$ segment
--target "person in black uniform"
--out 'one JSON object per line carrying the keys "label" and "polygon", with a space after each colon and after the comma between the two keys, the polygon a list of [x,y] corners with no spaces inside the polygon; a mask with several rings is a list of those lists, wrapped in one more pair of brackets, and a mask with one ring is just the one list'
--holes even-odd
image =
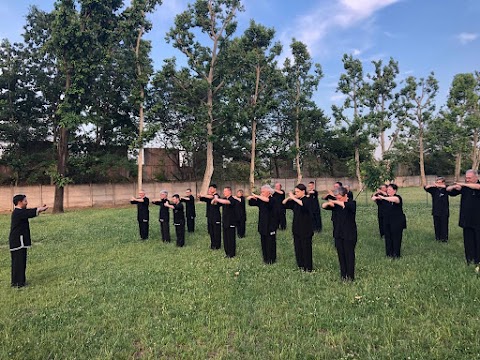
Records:
{"label": "person in black uniform", "polygon": [[316,233],[321,232],[322,228],[322,223],[321,216],[320,207],[318,199],[318,193],[315,189],[315,183],[312,181],[308,183],[308,197],[311,198],[312,202],[312,218],[313,228]]}
{"label": "person in black uniform", "polygon": [[351,190],[350,185],[346,184],[342,186],[347,190],[347,198],[350,200],[354,200],[354,196],[352,191]]}
{"label": "person in black uniform", "polygon": [[478,266],[480,262],[480,182],[478,178],[478,173],[471,169],[465,172],[465,183],[456,183],[453,185],[447,187],[448,195],[454,196],[461,195],[459,222],[459,226],[463,228],[464,247],[466,262],[469,264],[473,263],[477,265],[476,270],[480,270]]}
{"label": "person in black uniform", "polygon": [[345,187],[340,187],[334,191],[335,200],[328,200],[328,202],[321,204],[323,208],[334,212],[333,230],[334,234],[335,244],[337,251],[340,267],[340,272],[342,280],[354,280],[355,260],[355,248],[357,241],[357,229],[355,217],[356,213],[356,201],[348,199],[348,191]]}
{"label": "person in black uniform", "polygon": [[[336,200],[336,199],[334,195],[334,191],[339,188],[342,187],[343,187],[342,182],[338,181],[334,183],[333,188],[332,190],[328,190],[327,194],[323,196],[322,197],[323,200]],[[333,217],[333,214],[332,215]]]}
{"label": "person in black uniform", "polygon": [[387,196],[382,195],[378,195],[377,198],[385,201],[384,214],[384,230],[386,253],[386,257],[397,258],[401,258],[401,247],[403,231],[406,227],[406,219],[403,210],[403,200],[397,193],[398,186],[395,184],[389,184],[387,187]]}
{"label": "person in black uniform", "polygon": [[132,197],[130,203],[137,205],[137,218],[139,226],[140,238],[143,240],[147,240],[149,236],[149,199],[145,195],[145,190],[140,190],[137,198]]}
{"label": "person in black uniform", "polygon": [[292,229],[294,240],[294,246],[296,259],[298,267],[310,273],[313,269],[312,250],[312,245],[313,229],[311,211],[311,200],[306,195],[307,190],[305,184],[298,184],[295,188],[294,193],[290,192],[288,197],[283,202],[285,208],[293,210],[293,218]]}
{"label": "person in black uniform", "polygon": [[262,186],[260,195],[253,194],[247,198],[250,206],[256,206],[259,208],[258,229],[261,239],[261,244],[263,259],[265,264],[272,264],[276,262],[276,231],[278,227],[277,222],[277,206],[275,203],[276,199],[273,197],[274,189],[268,185]]}
{"label": "person in black uniform", "polygon": [[238,211],[235,209],[238,205],[238,201],[233,198],[232,193],[232,188],[228,186],[223,189],[224,198],[214,197],[212,200],[212,205],[220,204],[223,207],[222,214],[223,234],[224,242],[225,257],[230,258],[235,257],[236,253],[236,225],[238,221],[237,216]]}
{"label": "person in black uniform", "polygon": [[166,205],[169,204],[168,199],[168,193],[165,189],[160,192],[160,199],[153,200],[152,203],[159,206],[159,217],[160,229],[161,235],[163,242],[170,242],[171,240],[170,234],[169,219],[169,207]]}
{"label": "person in black uniform", "polygon": [[221,223],[220,204],[216,203],[212,205],[212,201],[216,196],[218,199],[217,187],[215,184],[211,184],[208,189],[208,193],[204,196],[201,194],[198,195],[200,201],[206,202],[206,214],[207,220],[208,232],[210,236],[211,242],[210,248],[216,250],[221,248]]}
{"label": "person in black uniform", "polygon": [[377,216],[380,235],[381,238],[385,237],[384,236],[384,223],[383,225],[384,208],[386,204],[386,202],[378,197],[380,195],[387,196],[387,185],[383,184],[382,184],[372,196],[371,199],[376,203],[377,207]]}
{"label": "person in black uniform", "polygon": [[176,246],[183,247],[185,243],[185,221],[184,208],[182,203],[178,194],[174,194],[172,197],[172,205],[167,202],[165,204],[166,207],[173,209],[173,223],[175,228],[176,238]]}
{"label": "person in black uniform", "polygon": [[246,209],[246,203],[243,190],[239,189],[236,193],[236,197],[235,195],[234,198],[238,203],[238,217],[237,232],[238,238],[243,238],[245,237],[246,229],[246,222],[247,218]]}
{"label": "person in black uniform", "polygon": [[285,199],[285,192],[282,188],[281,184],[277,182],[274,186],[274,192],[273,196],[275,199],[275,203],[277,207],[276,212],[277,210],[278,228],[278,229],[283,230],[285,230],[287,225],[286,222],[286,212],[285,208],[282,204]]}
{"label": "person in black uniform", "polygon": [[195,219],[196,215],[195,206],[195,199],[191,192],[191,189],[186,189],[185,197],[181,197],[181,201],[185,203],[186,217],[187,228],[188,232],[194,232],[195,226]]}
{"label": "person in black uniform", "polygon": [[432,212],[434,224],[435,238],[437,241],[446,242],[448,241],[448,233],[449,211],[449,204],[448,193],[446,189],[445,178],[438,176],[434,184],[424,186],[424,190],[431,194],[432,198]]}
{"label": "person in black uniform", "polygon": [[45,205],[37,208],[27,209],[28,202],[26,196],[27,195],[20,194],[13,196],[14,209],[11,216],[11,224],[9,238],[9,245],[11,257],[11,287],[21,288],[27,285],[26,278],[27,249],[31,247],[31,237],[29,223],[29,218],[35,217],[49,208]]}

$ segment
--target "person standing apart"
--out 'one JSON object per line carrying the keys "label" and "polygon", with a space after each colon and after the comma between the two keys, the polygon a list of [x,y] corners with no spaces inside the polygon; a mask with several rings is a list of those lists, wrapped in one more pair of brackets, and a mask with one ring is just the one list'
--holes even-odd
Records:
{"label": "person standing apart", "polygon": [[237,190],[236,195],[234,198],[238,203],[238,217],[237,232],[238,238],[243,238],[245,237],[246,229],[246,221],[247,217],[246,210],[246,203],[244,195],[244,191],[240,189],[241,190]]}
{"label": "person standing apart", "polygon": [[397,193],[398,186],[395,184],[389,184],[387,187],[387,196],[381,195],[378,196],[379,199],[386,201],[384,211],[384,230],[386,253],[386,257],[397,258],[401,258],[401,247],[403,231],[406,227],[406,219],[403,210],[403,200]]}
{"label": "person standing apart", "polygon": [[219,197],[217,191],[217,187],[215,184],[211,184],[208,189],[208,194],[204,195],[200,194],[198,196],[200,201],[206,202],[206,212],[208,232],[210,236],[211,242],[210,249],[216,250],[221,248],[221,223],[220,204],[218,203],[212,204],[212,200]]}
{"label": "person standing apart", "polygon": [[285,208],[282,204],[285,199],[285,192],[282,188],[281,184],[277,182],[274,186],[274,192],[273,196],[275,199],[275,203],[277,207],[276,212],[277,210],[278,228],[278,229],[283,230],[287,229],[286,228],[286,212]]}
{"label": "person standing apart", "polygon": [[315,183],[312,181],[308,183],[308,197],[311,198],[312,202],[312,219],[313,227],[314,231],[318,233],[321,232],[322,228],[322,223],[321,216],[320,207],[318,199],[318,192],[315,188]]}
{"label": "person standing apart", "polygon": [[272,264],[276,262],[276,231],[278,227],[277,222],[277,206],[275,203],[276,199],[273,197],[274,189],[268,185],[262,185],[260,195],[253,194],[247,198],[248,200],[249,206],[256,206],[259,208],[258,225],[258,229],[261,239],[261,244],[263,259],[265,264]]}
{"label": "person standing apart", "polygon": [[449,211],[449,201],[445,178],[438,176],[434,184],[424,186],[424,190],[431,194],[432,200],[432,212],[434,225],[435,237],[436,240],[442,242],[448,242],[448,233]]}
{"label": "person standing apart", "polygon": [[446,188],[450,196],[454,196],[461,195],[459,222],[459,226],[463,228],[464,248],[467,265],[472,263],[477,265],[476,270],[480,270],[479,266],[480,262],[480,182],[478,178],[478,173],[474,170],[470,169],[465,172],[465,183],[456,183]]}
{"label": "person standing apart", "polygon": [[146,195],[144,190],[140,190],[137,198],[132,197],[130,203],[137,205],[137,219],[139,226],[140,238],[143,240],[147,240],[149,236],[149,199]]}
{"label": "person standing apart", "polygon": [[340,272],[342,280],[353,281],[355,277],[354,275],[355,267],[355,249],[357,241],[357,227],[355,218],[356,214],[356,201],[348,199],[348,190],[343,187],[338,187],[334,192],[335,200],[330,200],[322,204],[322,208],[333,211],[335,214],[333,222],[333,231],[340,267]]}
{"label": "person standing apart", "polygon": [[383,238],[384,236],[384,225],[383,223],[384,209],[386,202],[378,197],[379,195],[386,196],[387,196],[387,185],[383,184],[382,184],[372,196],[371,199],[376,203],[377,207],[377,216],[379,229],[380,237]]}
{"label": "person standing apart", "polygon": [[161,237],[164,242],[170,242],[171,240],[170,234],[169,219],[169,207],[165,205],[169,204],[168,199],[168,192],[165,190],[160,190],[160,198],[152,201],[152,203],[159,206],[159,218]]}
{"label": "person standing apart", "polygon": [[236,229],[237,219],[236,215],[237,213],[236,208],[238,205],[238,201],[233,198],[232,193],[232,188],[228,186],[223,189],[224,198],[214,197],[212,200],[212,205],[220,204],[223,208],[222,213],[222,217],[223,233],[224,243],[225,257],[230,258],[235,257],[236,253]]}
{"label": "person standing apart", "polygon": [[184,208],[182,203],[178,194],[174,194],[172,197],[172,204],[166,203],[165,202],[165,206],[173,210],[173,223],[175,228],[176,238],[176,246],[183,247],[185,243],[185,221]]}
{"label": "person standing apart", "polygon": [[310,273],[313,269],[312,250],[312,245],[313,229],[311,211],[311,200],[306,195],[307,190],[305,184],[299,184],[294,188],[294,193],[290,192],[288,197],[282,202],[286,209],[289,209],[293,210],[293,218],[292,229],[294,241],[294,247],[297,264],[299,268]]}
{"label": "person standing apart", "polygon": [[187,228],[188,232],[194,232],[195,226],[195,219],[196,215],[195,206],[195,199],[191,192],[191,188],[187,188],[186,191],[185,196],[180,198],[181,202],[185,203],[186,220]]}
{"label": "person standing apart", "polygon": [[49,208],[45,205],[37,208],[27,209],[28,202],[26,196],[27,195],[20,194],[13,196],[14,209],[11,216],[11,224],[9,238],[9,243],[11,258],[11,287],[21,288],[27,285],[26,278],[27,249],[31,247],[31,237],[29,223],[29,219],[37,216]]}

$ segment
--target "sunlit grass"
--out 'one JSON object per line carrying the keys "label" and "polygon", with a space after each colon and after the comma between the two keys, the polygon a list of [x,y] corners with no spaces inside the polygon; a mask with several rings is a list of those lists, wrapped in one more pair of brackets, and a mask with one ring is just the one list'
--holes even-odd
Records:
{"label": "sunlit grass", "polygon": [[296,270],[289,218],[288,229],[278,234],[278,263],[269,266],[262,263],[259,237],[256,231],[256,209],[248,209],[247,238],[237,240],[237,258],[225,260],[223,250],[210,251],[203,204],[198,204],[197,233],[187,235],[185,248],[161,242],[155,208],[152,208],[149,241],[139,241],[135,207],[74,211],[59,215],[46,214],[30,221],[35,246],[29,251],[27,276],[30,286],[20,290],[10,288],[10,257],[7,246],[9,215],[0,215],[1,235],[4,240],[1,253],[0,286],[3,290],[0,302],[0,359],[364,359],[480,359],[479,279],[471,266],[465,265],[461,232],[458,226],[458,198],[451,199],[450,240],[447,244],[435,242],[429,201],[422,189],[400,189],[408,221],[400,260],[394,261],[385,258],[383,241],[378,236],[375,206],[362,193],[358,198],[357,222],[359,227],[355,283],[341,283],[335,249],[332,244],[330,214],[322,211],[324,230],[314,238],[314,272],[310,274]]}

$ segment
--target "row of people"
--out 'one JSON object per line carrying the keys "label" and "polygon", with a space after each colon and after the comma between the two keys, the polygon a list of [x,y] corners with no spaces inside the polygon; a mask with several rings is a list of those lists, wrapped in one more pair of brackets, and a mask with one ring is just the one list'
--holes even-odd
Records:
{"label": "row of people", "polygon": [[[308,187],[300,183],[286,197],[280,184],[275,184],[275,190],[268,185],[262,186],[260,195],[253,194],[246,198],[250,206],[257,206],[259,210],[258,230],[261,240],[264,262],[270,264],[276,262],[276,230],[286,228],[285,210],[290,208],[293,212],[292,229],[296,261],[299,268],[309,272],[313,269],[312,258],[312,238],[318,221],[321,229],[320,211],[317,215],[318,195],[310,182]],[[434,184],[426,185],[424,189],[432,195],[432,211],[436,240],[448,242],[448,226],[449,206],[448,197],[461,195],[459,225],[463,230],[465,257],[467,264],[476,264],[476,271],[480,271],[480,182],[477,171],[468,170],[465,175],[465,181],[446,186],[444,178],[438,177]],[[244,235],[246,218],[245,201],[242,191],[233,198],[231,187],[224,187],[224,197],[220,198],[216,192],[216,185],[211,185],[208,194],[199,198],[207,204],[207,221],[212,250],[220,248],[221,243],[220,224],[223,224],[223,231],[226,257],[234,257],[236,249],[235,236],[235,229],[240,227],[240,234]],[[323,197],[327,201],[321,205],[326,210],[332,210],[333,233],[343,279],[354,280],[355,256],[355,247],[357,240],[357,229],[355,221],[356,203],[348,189],[337,183],[332,192]],[[49,209],[46,205],[37,208],[27,209],[28,202],[25,195],[15,195],[13,199],[14,207],[12,214],[9,239],[11,256],[11,286],[21,287],[26,284],[25,274],[27,258],[27,250],[31,245],[29,219]],[[380,235],[385,238],[386,256],[394,258],[400,257],[403,231],[406,227],[406,219],[403,210],[403,200],[397,193],[398,187],[394,184],[382,185],[372,197],[378,206],[378,219]],[[185,244],[185,217],[182,204],[186,204],[187,227],[189,232],[194,232],[195,208],[195,200],[189,188],[184,198],[175,193],[170,203],[167,191],[162,191],[159,199],[151,201],[160,207],[160,225],[163,241],[170,241],[168,209],[173,209],[173,221],[176,230],[178,247]],[[131,203],[136,204],[138,209],[137,215],[141,238],[147,240],[149,216],[148,210],[149,200],[141,190],[138,198],[132,198]],[[222,222],[219,210],[220,206],[224,207]]]}

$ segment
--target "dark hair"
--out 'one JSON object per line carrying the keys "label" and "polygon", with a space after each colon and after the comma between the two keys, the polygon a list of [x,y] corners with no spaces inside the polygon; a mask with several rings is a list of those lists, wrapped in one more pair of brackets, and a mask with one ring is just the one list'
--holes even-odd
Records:
{"label": "dark hair", "polygon": [[392,183],[386,186],[389,187],[390,187],[396,191],[397,191],[398,187],[396,184]]}
{"label": "dark hair", "polygon": [[306,191],[306,186],[303,184],[301,183],[297,185],[294,187],[302,191]]}
{"label": "dark hair", "polygon": [[224,189],[230,189],[228,190],[232,191],[232,188],[229,186],[225,186]]}
{"label": "dark hair", "polygon": [[191,189],[189,188],[187,188],[186,191],[190,191],[191,193]]}
{"label": "dark hair", "polygon": [[334,183],[337,184],[341,187],[343,187],[343,186],[342,182],[338,181]]}
{"label": "dark hair", "polygon": [[19,202],[23,201],[26,197],[26,195],[22,194],[18,194],[13,197],[13,203],[16,207],[17,206]]}
{"label": "dark hair", "polygon": [[209,187],[213,187],[213,188],[217,189],[217,185],[215,184],[210,184]]}
{"label": "dark hair", "polygon": [[315,182],[314,181],[310,181],[309,184],[315,184]]}
{"label": "dark hair", "polygon": [[180,199],[178,198],[180,198],[179,194],[175,194],[171,196],[174,198]]}

